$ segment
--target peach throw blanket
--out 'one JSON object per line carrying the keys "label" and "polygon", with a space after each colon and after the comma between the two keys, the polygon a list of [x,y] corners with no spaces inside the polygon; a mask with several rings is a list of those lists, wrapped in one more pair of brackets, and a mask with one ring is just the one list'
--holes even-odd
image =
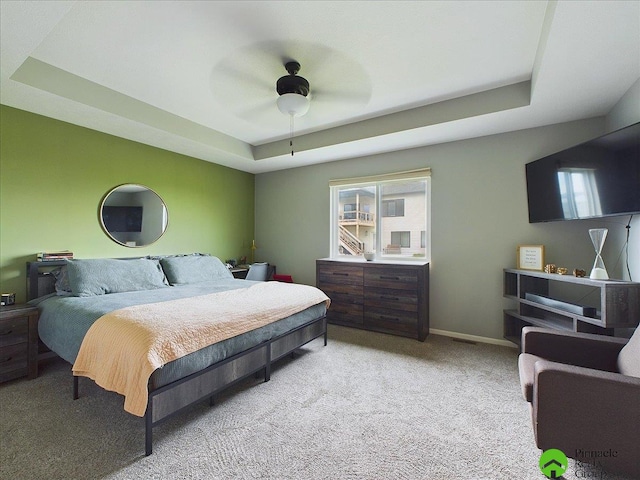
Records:
{"label": "peach throw blanket", "polygon": [[144,416],[148,399],[147,387],[149,378],[153,371],[169,362],[215,343],[258,328],[301,311],[314,305],[325,302],[328,308],[330,300],[323,292],[314,287],[297,284],[286,284],[278,282],[263,282],[247,288],[157,303],[132,306],[105,314],[92,325],[84,338],[77,358],[73,366],[73,375],[89,377],[106,390],[115,391],[125,396],[124,410],[138,416]]}

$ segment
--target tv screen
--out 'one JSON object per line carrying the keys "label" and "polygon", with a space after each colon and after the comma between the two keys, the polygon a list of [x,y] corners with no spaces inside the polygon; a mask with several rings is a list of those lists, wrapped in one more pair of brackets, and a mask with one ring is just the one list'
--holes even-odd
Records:
{"label": "tv screen", "polygon": [[104,206],[102,210],[103,223],[109,232],[142,232],[142,223],[143,207],[139,206]]}
{"label": "tv screen", "polygon": [[564,220],[583,219],[640,213],[640,122],[631,126],[529,163],[526,166],[526,180],[530,223]]}

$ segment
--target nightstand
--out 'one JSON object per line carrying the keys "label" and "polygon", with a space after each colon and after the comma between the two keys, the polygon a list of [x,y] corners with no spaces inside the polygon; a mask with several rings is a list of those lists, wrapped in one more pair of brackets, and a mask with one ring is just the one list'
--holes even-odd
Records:
{"label": "nightstand", "polygon": [[38,308],[32,306],[21,304],[20,305],[0,306],[0,383],[23,376],[27,376],[32,379],[37,377],[38,359]]}

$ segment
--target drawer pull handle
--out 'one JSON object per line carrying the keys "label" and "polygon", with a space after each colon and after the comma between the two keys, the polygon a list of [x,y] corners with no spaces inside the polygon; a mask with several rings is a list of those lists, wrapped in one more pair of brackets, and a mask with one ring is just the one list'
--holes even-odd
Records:
{"label": "drawer pull handle", "polygon": [[383,300],[395,301],[399,301],[399,299],[398,297],[384,296],[379,297]]}
{"label": "drawer pull handle", "polygon": [[396,317],[392,317],[383,316],[379,317],[383,320],[386,320],[396,322],[400,322],[400,319]]}
{"label": "drawer pull handle", "polygon": [[7,330],[0,333],[0,335],[4,336],[9,335],[14,331],[11,329],[9,330]]}
{"label": "drawer pull handle", "polygon": [[345,276],[349,276],[349,274],[347,273],[337,272],[333,272],[333,275]]}
{"label": "drawer pull handle", "polygon": [[12,356],[10,356],[0,359],[0,363],[5,363],[10,361],[11,359],[12,361]]}
{"label": "drawer pull handle", "polygon": [[380,278],[380,279],[389,280],[400,280],[400,277],[396,276],[385,276],[381,275]]}

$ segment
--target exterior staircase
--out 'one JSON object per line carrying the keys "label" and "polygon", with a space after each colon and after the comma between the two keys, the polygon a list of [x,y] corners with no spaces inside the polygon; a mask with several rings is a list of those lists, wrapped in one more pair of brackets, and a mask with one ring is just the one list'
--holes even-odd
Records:
{"label": "exterior staircase", "polygon": [[353,255],[362,255],[364,252],[364,242],[361,241],[346,228],[342,224],[339,228],[339,245],[341,253]]}

